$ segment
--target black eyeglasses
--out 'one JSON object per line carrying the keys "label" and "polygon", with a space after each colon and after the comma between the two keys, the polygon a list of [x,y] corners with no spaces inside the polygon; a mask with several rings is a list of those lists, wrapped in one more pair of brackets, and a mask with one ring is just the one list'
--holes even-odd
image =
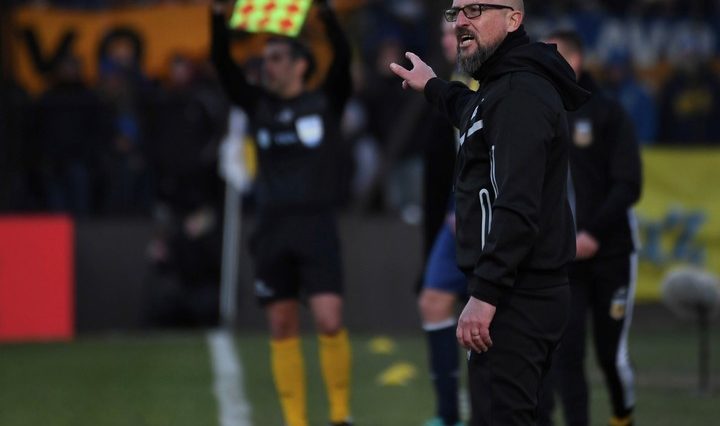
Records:
{"label": "black eyeglasses", "polygon": [[485,10],[496,9],[506,9],[515,10],[514,8],[506,5],[488,4],[478,3],[476,4],[471,4],[460,7],[449,8],[444,11],[444,16],[447,22],[456,22],[460,11],[469,19],[473,19],[482,15]]}

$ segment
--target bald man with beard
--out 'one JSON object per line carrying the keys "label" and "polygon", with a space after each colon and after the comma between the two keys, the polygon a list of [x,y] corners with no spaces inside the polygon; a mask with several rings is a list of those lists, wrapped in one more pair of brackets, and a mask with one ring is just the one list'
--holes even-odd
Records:
{"label": "bald man with beard", "polygon": [[476,93],[461,83],[444,81],[436,77],[434,71],[412,52],[405,54],[412,64],[411,70],[393,63],[390,68],[403,79],[402,86],[423,92],[427,100],[438,108],[460,132],[460,147],[456,164],[455,188],[458,265],[467,278],[469,299],[458,321],[456,338],[467,350],[472,413],[471,425],[522,426],[536,425],[538,400],[542,380],[550,365],[551,356],[563,333],[568,319],[569,297],[567,267],[575,255],[575,232],[567,191],[568,163],[570,140],[566,111],[578,109],[590,95],[577,84],[573,70],[554,48],[542,43],[531,43],[523,27],[524,5],[522,1],[502,0],[477,3],[470,0],[455,0],[445,12],[446,20],[455,24],[460,67],[480,83]]}

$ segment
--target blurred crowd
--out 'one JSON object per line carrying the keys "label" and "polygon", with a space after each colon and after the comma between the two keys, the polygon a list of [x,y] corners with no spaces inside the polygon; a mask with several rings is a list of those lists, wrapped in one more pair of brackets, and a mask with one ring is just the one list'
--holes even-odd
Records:
{"label": "blurred crowd", "polygon": [[[218,144],[226,130],[228,105],[209,63],[180,55],[173,58],[168,75],[158,81],[147,76],[141,66],[142,44],[130,34],[118,34],[99,60],[99,78],[91,86],[76,57],[59,57],[47,72],[48,90],[33,98],[11,78],[2,82],[0,125],[3,146],[0,206],[4,211],[66,211],[78,217],[118,215],[152,215],[166,219],[200,211],[217,210],[222,192],[217,173]],[[526,2],[532,17],[528,30],[538,38],[552,26],[576,26],[590,43],[593,69],[605,89],[620,100],[634,119],[639,139],[645,144],[720,144],[720,89],[717,47],[718,1],[582,1],[561,0],[546,2]],[[431,112],[410,93],[404,92],[388,68],[389,62],[402,62],[406,49],[431,58],[436,46],[429,30],[440,21],[428,16],[429,3],[417,0],[368,1],[345,22],[358,54],[354,74],[356,95],[346,110],[344,125],[346,155],[337,160],[347,163],[345,175],[339,177],[345,205],[367,211],[394,211],[412,223],[420,220],[422,153],[436,136],[427,125]],[[14,0],[11,4],[43,4],[79,8],[101,8],[134,4],[208,3],[204,0]],[[663,31],[650,24],[646,33],[634,23],[645,18],[666,23]],[[448,77],[449,68],[438,65]]]}
{"label": "blurred crowd", "polygon": [[[217,207],[221,193],[216,171],[218,144],[225,132],[228,105],[208,63],[179,55],[174,58],[166,77],[158,81],[147,76],[141,66],[142,45],[129,34],[124,39],[121,33],[100,60],[98,80],[90,86],[76,57],[58,58],[47,73],[48,90],[33,98],[12,80],[3,81],[0,121],[3,155],[0,207],[6,211],[67,211],[76,216],[141,215],[168,216],[168,210],[179,214]],[[646,144],[720,144],[720,83],[718,77],[717,20],[720,1],[613,1],[558,1],[526,3],[533,17],[528,31],[538,38],[552,26],[575,25],[592,45],[592,66],[605,89],[621,100],[634,119],[640,141]],[[345,21],[358,51],[355,72],[356,96],[347,109],[344,124],[346,174],[340,177],[344,204],[368,211],[396,211],[412,223],[420,219],[422,152],[436,135],[426,125],[430,112],[409,93],[404,92],[386,65],[400,60],[407,49],[428,57],[436,47],[427,28],[440,24],[428,15],[429,3],[417,0],[369,1]],[[208,3],[201,0],[13,0],[11,4],[43,4],[79,8],[101,8],[127,5],[169,3]],[[663,43],[661,30],[650,31],[651,37],[633,44],[633,25],[615,25],[613,16],[631,16],[622,23],[652,16],[653,22],[690,22],[684,26],[669,27],[673,34],[672,43]],[[608,23],[599,30],[597,21]]]}
{"label": "blurred crowd", "polygon": [[216,204],[219,185],[214,178],[217,142],[224,133],[228,105],[208,68],[179,55],[173,59],[167,79],[159,82],[150,81],[138,66],[130,43],[118,42],[101,61],[98,85],[89,86],[82,74],[79,60],[71,56],[60,58],[50,73],[48,90],[33,99],[18,85],[10,81],[4,82],[2,90],[4,101],[1,118],[6,166],[2,168],[6,176],[3,180],[3,209],[17,211],[64,211],[79,217],[102,215],[142,215],[150,213],[155,200],[167,202],[182,210],[191,210],[205,204]]}

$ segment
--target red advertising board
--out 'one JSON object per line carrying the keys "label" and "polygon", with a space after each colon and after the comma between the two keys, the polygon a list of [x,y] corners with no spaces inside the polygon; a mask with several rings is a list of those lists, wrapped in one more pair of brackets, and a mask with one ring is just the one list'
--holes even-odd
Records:
{"label": "red advertising board", "polygon": [[74,227],[71,219],[63,216],[9,216],[0,218],[0,341],[29,341],[70,340],[74,334]]}

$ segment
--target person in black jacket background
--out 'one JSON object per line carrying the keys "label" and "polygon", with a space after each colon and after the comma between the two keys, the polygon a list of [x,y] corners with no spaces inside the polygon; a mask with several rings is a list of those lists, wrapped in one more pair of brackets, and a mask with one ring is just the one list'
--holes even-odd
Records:
{"label": "person in black jacket background", "polygon": [[41,157],[41,167],[46,197],[47,208],[54,212],[65,212],[77,217],[85,217],[95,211],[93,184],[99,176],[98,164],[100,148],[105,139],[106,109],[98,96],[83,82],[82,67],[78,58],[67,56],[60,59],[53,73],[52,84],[37,102],[31,121],[31,129],[32,141]]}
{"label": "person in black jacket background", "polygon": [[342,273],[338,235],[335,220],[338,178],[336,155],[340,141],[340,119],[352,89],[350,73],[351,51],[345,36],[332,10],[325,1],[316,1],[333,53],[332,63],[320,88],[311,89],[306,85],[315,68],[315,60],[310,50],[300,40],[286,37],[273,37],[264,46],[261,85],[250,84],[242,70],[231,58],[223,4],[213,5],[212,28],[212,59],[231,101],[247,113],[258,150],[259,172],[256,185],[257,227],[251,243],[257,279],[256,293],[267,314],[271,336],[271,364],[286,423],[290,426],[307,426],[303,359],[299,335],[299,300],[306,297],[315,320],[319,336],[321,366],[330,404],[331,425],[349,425],[350,343],[342,321]]}
{"label": "person in black jacket background", "polygon": [[613,409],[612,426],[626,426],[632,424],[632,413],[635,403],[634,374],[629,360],[627,339],[632,316],[637,270],[636,224],[631,208],[638,201],[641,191],[641,163],[637,139],[631,119],[619,103],[602,93],[588,73],[583,71],[583,45],[579,35],[570,31],[560,31],[548,36],[547,43],[555,44],[579,77],[579,84],[594,94],[589,102],[568,116],[573,143],[570,152],[570,167],[574,192],[577,229],[577,257],[570,269],[570,278],[572,299],[570,323],[555,358],[542,400],[540,425],[550,425],[554,387],[561,394],[567,425],[580,426],[589,424],[588,387],[584,369],[587,311],[591,311],[593,326],[593,339],[597,358],[604,375]]}
{"label": "person in black jacket background", "polygon": [[182,54],[177,54],[171,59],[168,80],[153,90],[140,104],[142,131],[148,167],[153,171],[153,215],[155,227],[147,252],[150,267],[147,275],[149,304],[147,318],[150,324],[159,326],[190,325],[210,326],[217,325],[219,318],[219,285],[220,281],[222,237],[221,220],[222,185],[218,172],[217,148],[227,126],[227,103],[218,84],[211,84],[203,74],[201,66]]}
{"label": "person in black jacket background", "polygon": [[423,91],[427,99],[438,107],[460,131],[461,145],[456,164],[455,186],[458,265],[468,278],[469,300],[459,319],[456,334],[460,343],[470,350],[468,363],[473,425],[535,425],[537,418],[538,397],[543,377],[550,365],[551,355],[560,339],[568,319],[569,295],[567,266],[574,256],[574,226],[567,194],[568,164],[570,138],[565,109],[577,109],[590,95],[576,83],[573,71],[553,47],[540,43],[530,43],[523,26],[524,2],[519,0],[494,1],[480,4],[467,0],[455,0],[445,14],[447,21],[455,22],[460,66],[481,84],[477,94],[461,83],[448,83],[436,77],[434,71],[412,52],[406,55],[413,65],[411,71],[393,63],[390,68],[403,79],[403,87]]}

